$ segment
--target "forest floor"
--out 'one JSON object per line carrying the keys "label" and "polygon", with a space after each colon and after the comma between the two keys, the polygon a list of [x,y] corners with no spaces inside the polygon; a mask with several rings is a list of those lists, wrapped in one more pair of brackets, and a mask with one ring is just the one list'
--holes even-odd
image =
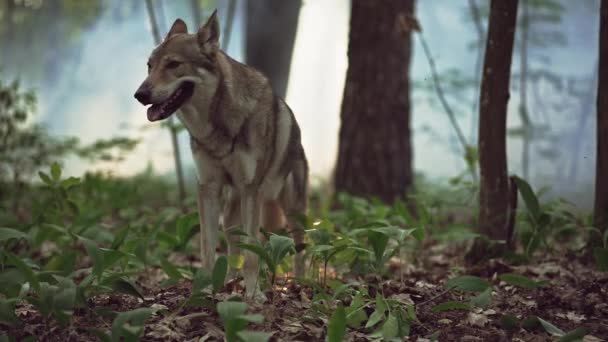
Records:
{"label": "forest floor", "polygon": [[[431,243],[420,250],[416,264],[390,264],[388,274],[394,274],[393,278],[371,276],[359,279],[342,279],[356,286],[370,286],[381,291],[385,297],[414,304],[418,321],[412,324],[408,341],[557,341],[537,320],[524,320],[536,316],[567,332],[583,328],[584,341],[600,341],[608,339],[608,273],[601,273],[580,263],[574,255],[551,255],[524,266],[510,266],[498,260],[493,260],[474,267],[463,266],[462,248]],[[90,332],[94,328],[107,331],[112,328],[112,319],[94,313],[94,309],[100,307],[122,312],[142,307],[159,309],[146,323],[142,341],[224,341],[221,319],[214,310],[190,307],[180,308],[181,304],[192,292],[192,283],[184,280],[177,284],[164,289],[157,286],[165,276],[161,268],[156,268],[139,276],[138,285],[143,289],[144,299],[120,294],[104,294],[88,298],[89,309],[76,309],[69,327],[60,327],[52,321],[45,321],[29,303],[18,304],[15,313],[24,324],[7,332],[19,340],[27,336],[36,336],[41,341],[81,341],[98,339]],[[264,323],[250,328],[271,333],[271,341],[323,341],[326,334],[327,319],[313,314],[313,289],[291,280],[280,279],[273,291],[267,290],[268,302],[251,306],[249,311],[264,315]],[[467,300],[472,295],[458,291],[446,291],[442,285],[454,269],[459,269],[463,274],[479,276],[492,284],[491,304],[486,309],[452,310],[437,312],[431,310],[435,305],[446,302]],[[528,289],[508,284],[498,279],[497,274],[515,273],[544,282],[543,286]],[[242,294],[242,281],[233,278],[213,299],[219,301]],[[345,340],[351,341],[370,341],[370,330],[348,328]],[[509,330],[505,330],[506,316],[513,316],[525,322]],[[352,298],[346,297],[341,300],[346,307]],[[373,308],[367,307],[367,315],[372,314]]]}

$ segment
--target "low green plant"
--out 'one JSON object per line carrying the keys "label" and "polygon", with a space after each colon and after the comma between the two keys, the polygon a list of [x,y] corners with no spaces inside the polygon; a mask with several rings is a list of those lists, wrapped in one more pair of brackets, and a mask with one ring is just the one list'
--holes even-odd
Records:
{"label": "low green plant", "polygon": [[263,332],[252,331],[246,330],[247,324],[252,323],[259,324],[263,323],[264,317],[258,314],[246,314],[247,308],[247,304],[242,302],[232,301],[225,301],[217,304],[217,311],[224,325],[225,339],[228,342],[250,342],[264,342],[269,340],[271,334]]}

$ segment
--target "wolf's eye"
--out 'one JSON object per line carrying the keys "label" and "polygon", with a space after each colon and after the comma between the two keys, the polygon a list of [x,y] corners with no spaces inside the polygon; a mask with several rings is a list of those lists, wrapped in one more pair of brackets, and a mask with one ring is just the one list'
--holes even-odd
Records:
{"label": "wolf's eye", "polygon": [[147,65],[148,71],[149,73],[152,68],[151,64],[148,62]]}
{"label": "wolf's eye", "polygon": [[177,68],[181,63],[179,61],[171,60],[166,64],[166,68],[171,69]]}

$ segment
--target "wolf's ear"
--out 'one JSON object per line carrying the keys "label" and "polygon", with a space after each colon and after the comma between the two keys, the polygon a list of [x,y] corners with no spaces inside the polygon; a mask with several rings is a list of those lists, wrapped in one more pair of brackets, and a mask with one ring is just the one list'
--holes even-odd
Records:
{"label": "wolf's ear", "polygon": [[197,39],[199,46],[203,53],[211,53],[217,51],[219,48],[219,37],[220,31],[219,22],[217,16],[217,10],[215,10],[204,25],[198,30],[197,35]]}
{"label": "wolf's ear", "polygon": [[164,38],[166,39],[175,34],[186,34],[187,32],[187,26],[185,22],[181,19],[177,18],[179,19],[176,19],[168,33],[166,37]]}

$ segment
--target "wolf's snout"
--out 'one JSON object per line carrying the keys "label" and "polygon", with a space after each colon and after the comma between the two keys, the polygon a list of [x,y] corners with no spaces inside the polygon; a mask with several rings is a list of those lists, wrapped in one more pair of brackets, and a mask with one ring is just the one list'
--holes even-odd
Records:
{"label": "wolf's snout", "polygon": [[144,105],[147,105],[151,103],[151,93],[149,89],[145,89],[139,88],[136,92],[134,96],[138,101]]}

